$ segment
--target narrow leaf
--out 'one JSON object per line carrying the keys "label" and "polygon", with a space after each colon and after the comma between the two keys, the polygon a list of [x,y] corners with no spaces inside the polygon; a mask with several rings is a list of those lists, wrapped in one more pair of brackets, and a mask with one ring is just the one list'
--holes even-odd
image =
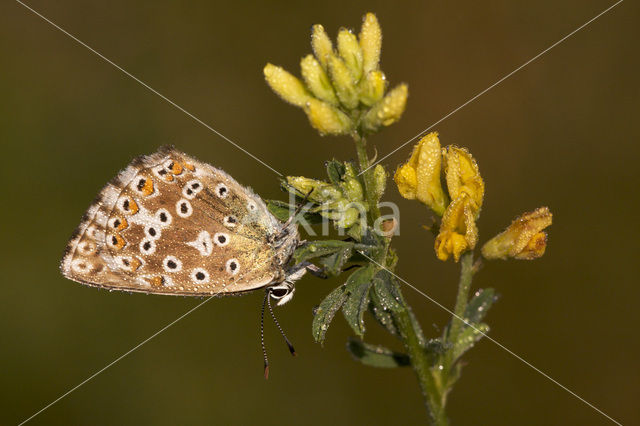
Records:
{"label": "narrow leaf", "polygon": [[333,290],[321,303],[314,313],[314,318],[312,324],[312,334],[316,342],[321,344],[324,342],[326,333],[330,324],[338,310],[342,307],[347,298],[347,294],[345,292],[345,286],[343,285]]}
{"label": "narrow leaf", "polygon": [[391,368],[409,366],[410,364],[410,359],[408,355],[392,351],[382,346],[368,344],[352,338],[349,338],[347,345],[347,349],[351,354],[355,360],[359,361],[365,365],[382,368]]}
{"label": "narrow leaf", "polygon": [[454,342],[453,353],[453,359],[455,360],[462,356],[467,351],[473,347],[489,330],[489,326],[484,323],[475,323],[472,327],[468,326],[460,333],[456,342]]}
{"label": "narrow leaf", "polygon": [[480,289],[476,292],[471,300],[470,300],[464,313],[464,318],[471,323],[480,323],[483,319],[489,309],[498,298],[495,293],[494,289],[490,288],[485,289]]}

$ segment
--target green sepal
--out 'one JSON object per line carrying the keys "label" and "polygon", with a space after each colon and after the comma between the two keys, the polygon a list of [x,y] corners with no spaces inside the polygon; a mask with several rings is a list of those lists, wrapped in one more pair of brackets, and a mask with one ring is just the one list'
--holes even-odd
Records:
{"label": "green sepal", "polygon": [[347,349],[355,360],[359,361],[363,364],[369,366],[381,368],[388,368],[403,367],[411,365],[409,356],[403,353],[395,352],[382,346],[369,344],[363,342],[349,337],[347,344]]}
{"label": "green sepal", "polygon": [[331,183],[336,184],[340,183],[342,180],[342,178],[346,171],[346,169],[343,163],[338,161],[334,159],[326,162],[325,164],[326,166],[327,174]]}

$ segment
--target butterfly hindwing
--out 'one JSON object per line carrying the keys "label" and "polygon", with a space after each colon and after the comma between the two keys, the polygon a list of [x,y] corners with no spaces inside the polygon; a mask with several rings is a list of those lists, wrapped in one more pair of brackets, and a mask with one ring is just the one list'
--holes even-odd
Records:
{"label": "butterfly hindwing", "polygon": [[275,236],[282,230],[281,225],[268,211],[261,199],[222,171],[171,148],[163,148],[155,154],[136,159],[100,192],[69,243],[61,264],[62,272],[66,277],[85,284],[113,289],[150,293],[184,295],[202,295],[245,292],[284,279],[283,266],[278,262],[279,254],[272,244]]}

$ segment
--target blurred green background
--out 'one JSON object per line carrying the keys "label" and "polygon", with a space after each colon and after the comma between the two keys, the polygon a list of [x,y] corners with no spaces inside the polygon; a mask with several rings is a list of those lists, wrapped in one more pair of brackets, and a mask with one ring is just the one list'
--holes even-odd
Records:
{"label": "blurred green background", "polygon": [[[639,424],[640,367],[638,260],[638,156],[639,152],[638,9],[628,0],[437,126],[443,144],[467,145],[477,159],[487,186],[480,226],[482,243],[522,212],[547,204],[555,214],[547,254],[537,262],[494,262],[485,266],[473,285],[495,287],[503,297],[488,315],[491,336],[622,423]],[[222,168],[266,198],[282,198],[276,175],[15,2],[1,4],[0,133],[2,144],[2,271],[0,424],[20,422],[198,303],[196,299],[109,293],[72,283],[61,276],[57,264],[68,237],[98,190],[134,157],[168,143]],[[382,156],[614,3],[609,1],[504,2],[384,2],[380,1],[264,2],[28,2],[31,6],[276,169],[290,175],[323,176],[324,159],[355,157],[349,138],[319,138],[300,111],[281,102],[264,84],[261,69],[268,60],[297,72],[299,59],[309,51],[309,26],[321,22],[332,36],[342,25],[359,29],[363,13],[377,12],[384,34],[382,67],[391,83],[409,82],[410,98],[403,120],[370,139]],[[312,308],[339,282],[307,278],[300,282],[293,302],[277,311],[300,356],[292,360],[271,323],[266,334],[272,362],[270,381],[264,381],[258,334],[260,292],[244,297],[213,300],[35,418],[31,424],[418,424],[426,418],[412,370],[375,370],[354,363],[343,347],[350,331],[340,315],[332,325],[324,349],[311,341]],[[489,341],[483,341],[467,355],[463,377],[450,397],[449,412],[453,425],[611,424],[603,417]],[[435,261],[425,208],[401,199],[390,184],[387,197],[401,205],[401,236],[394,241],[401,258],[397,273],[445,305],[453,306],[458,267]],[[428,335],[436,335],[449,316],[409,288],[404,291]],[[370,320],[366,341],[394,346],[394,342]],[[384,161],[391,170],[410,155],[408,147]]]}

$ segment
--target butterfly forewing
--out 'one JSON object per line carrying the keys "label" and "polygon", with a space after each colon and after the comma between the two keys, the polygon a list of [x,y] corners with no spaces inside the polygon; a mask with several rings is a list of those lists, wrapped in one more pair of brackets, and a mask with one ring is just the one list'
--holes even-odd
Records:
{"label": "butterfly forewing", "polygon": [[283,227],[268,211],[261,199],[222,171],[167,146],[154,154],[136,159],[101,191],[68,244],[60,269],[66,277],[82,283],[111,289],[150,293],[182,295],[203,295],[241,292],[259,288],[284,279],[283,265],[278,262],[282,257],[272,243]]}

